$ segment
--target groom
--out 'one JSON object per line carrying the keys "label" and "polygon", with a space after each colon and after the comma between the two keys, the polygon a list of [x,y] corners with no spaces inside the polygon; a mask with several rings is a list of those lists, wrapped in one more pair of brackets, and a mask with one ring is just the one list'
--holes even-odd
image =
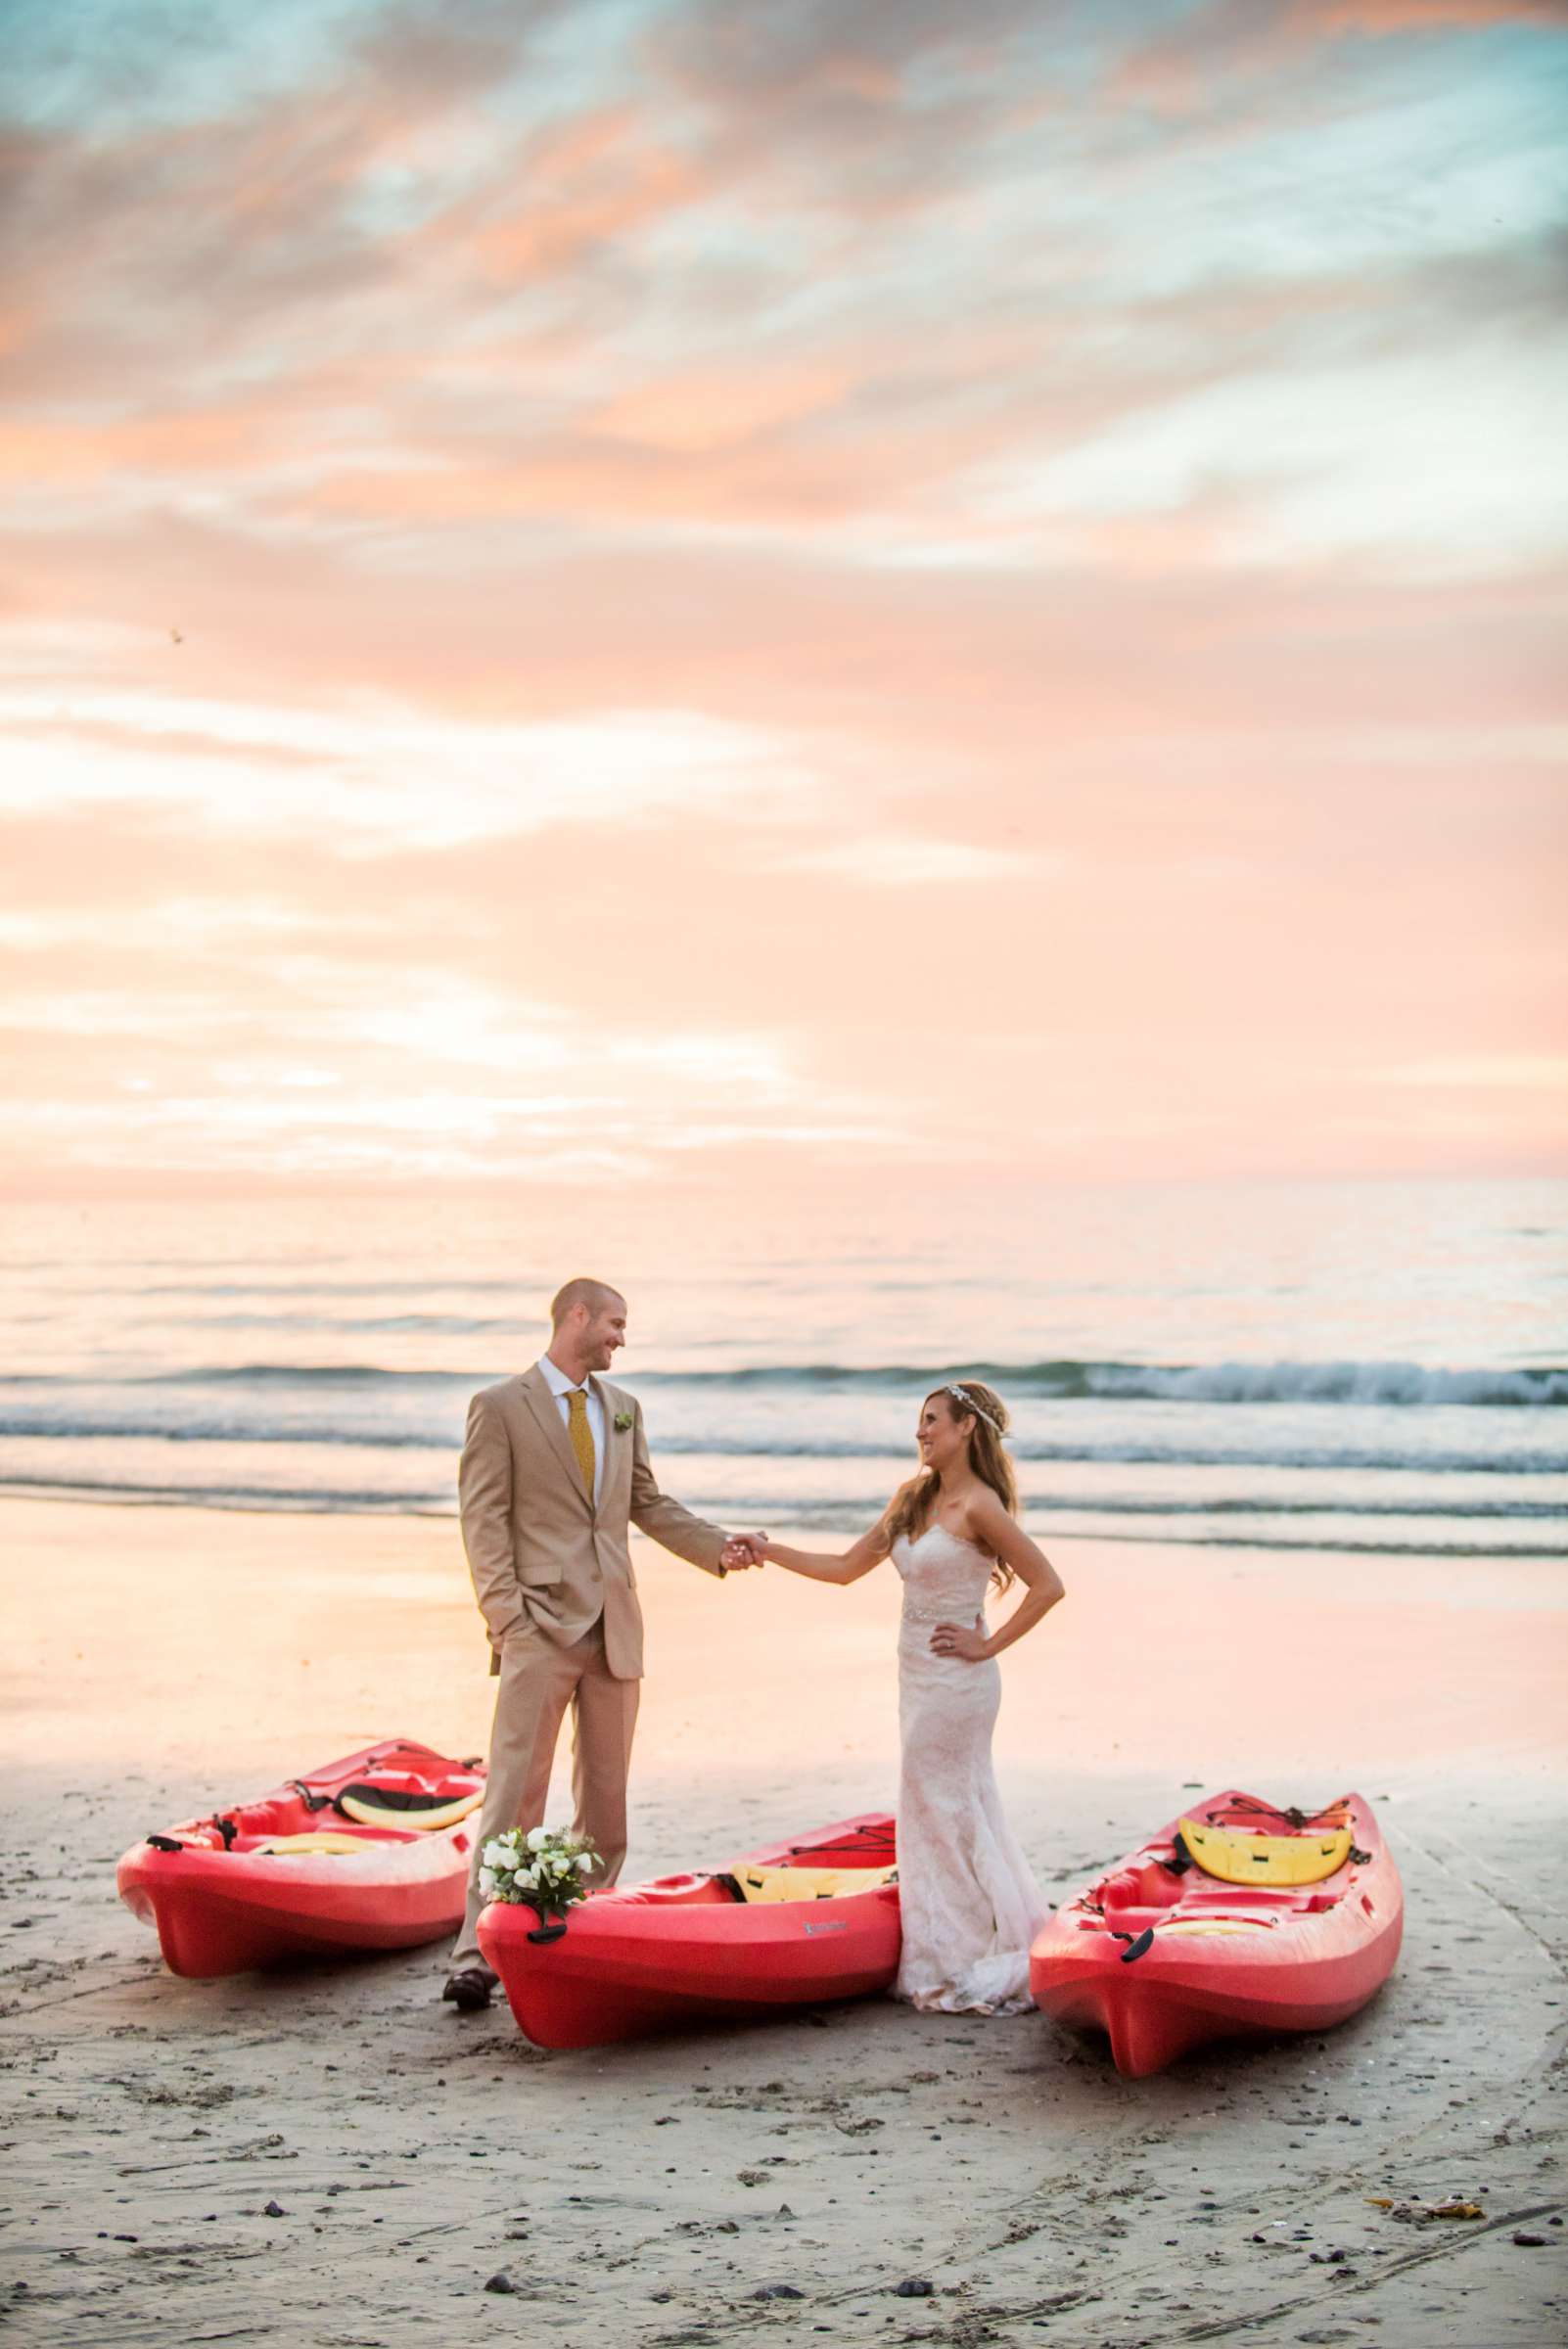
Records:
{"label": "groom", "polygon": [[551,1345],[533,1368],[473,1396],[459,1473],[460,1513],[465,1548],[499,1680],[485,1794],[471,1865],[466,1911],[442,1996],[464,2011],[486,2006],[497,1977],[483,1961],[477,1939],[481,1856],[487,1841],[513,1827],[542,1825],[554,1753],[564,1713],[574,1712],[575,1831],[591,1836],[602,1859],[595,1889],[614,1883],[625,1856],[627,1776],[642,1667],[642,1621],[627,1545],[627,1519],[674,1553],[717,1576],[754,1564],[763,1536],[731,1538],[660,1493],[650,1465],[639,1406],[633,1397],[601,1379],[625,1338],[627,1306],[618,1291],[594,1279],[570,1280],[553,1301]]}

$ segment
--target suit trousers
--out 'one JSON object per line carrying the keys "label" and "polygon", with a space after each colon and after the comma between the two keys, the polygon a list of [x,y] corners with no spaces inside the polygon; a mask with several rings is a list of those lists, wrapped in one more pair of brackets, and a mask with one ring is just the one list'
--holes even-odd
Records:
{"label": "suit trousers", "polygon": [[574,1714],[574,1831],[593,1838],[601,1864],[588,1879],[593,1890],[615,1883],[624,1860],[627,1840],[626,1792],[641,1681],[615,1678],[607,1669],[602,1617],[586,1635],[570,1646],[560,1646],[532,1625],[513,1629],[503,1638],[485,1795],[470,1870],[466,1912],[452,1958],[459,1963],[483,1962],[477,1939],[477,1921],[484,1901],[478,1884],[484,1845],[517,1825],[526,1830],[542,1824],[560,1726],[569,1706]]}

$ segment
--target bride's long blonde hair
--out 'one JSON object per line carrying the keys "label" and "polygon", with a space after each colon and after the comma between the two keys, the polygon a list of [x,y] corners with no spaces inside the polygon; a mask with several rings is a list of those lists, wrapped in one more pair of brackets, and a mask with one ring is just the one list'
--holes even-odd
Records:
{"label": "bride's long blonde hair", "polygon": [[[993,1390],[978,1380],[968,1379],[932,1390],[925,1402],[940,1400],[956,1425],[969,1419],[968,1465],[973,1474],[997,1495],[1010,1516],[1017,1516],[1017,1487],[1012,1462],[1000,1440],[1011,1422],[1007,1407]],[[888,1543],[901,1536],[914,1540],[927,1529],[941,1480],[938,1470],[924,1468],[896,1492],[884,1521]],[[999,1559],[993,1561],[992,1582],[1002,1591],[1016,1579],[1012,1569]],[[966,1411],[963,1397],[971,1400]]]}

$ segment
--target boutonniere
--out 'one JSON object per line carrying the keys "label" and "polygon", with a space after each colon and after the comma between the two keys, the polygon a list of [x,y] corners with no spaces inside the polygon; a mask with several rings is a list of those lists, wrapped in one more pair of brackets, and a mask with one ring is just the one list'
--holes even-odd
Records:
{"label": "boutonniere", "polygon": [[614,1419],[614,1427],[617,1432],[623,1432],[631,1428],[633,1424],[633,1416],[631,1412],[623,1410],[616,1413]]}

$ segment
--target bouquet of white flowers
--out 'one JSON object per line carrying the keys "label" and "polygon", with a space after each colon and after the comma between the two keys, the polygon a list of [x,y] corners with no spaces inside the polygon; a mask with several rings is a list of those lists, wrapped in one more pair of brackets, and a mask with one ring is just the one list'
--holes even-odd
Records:
{"label": "bouquet of white flowers", "polygon": [[576,1837],[564,1830],[535,1827],[526,1831],[516,1827],[484,1844],[479,1885],[486,1900],[531,1906],[542,1921],[563,1916],[570,1906],[585,1897],[589,1888],[586,1879],[598,1863],[591,1839]]}

